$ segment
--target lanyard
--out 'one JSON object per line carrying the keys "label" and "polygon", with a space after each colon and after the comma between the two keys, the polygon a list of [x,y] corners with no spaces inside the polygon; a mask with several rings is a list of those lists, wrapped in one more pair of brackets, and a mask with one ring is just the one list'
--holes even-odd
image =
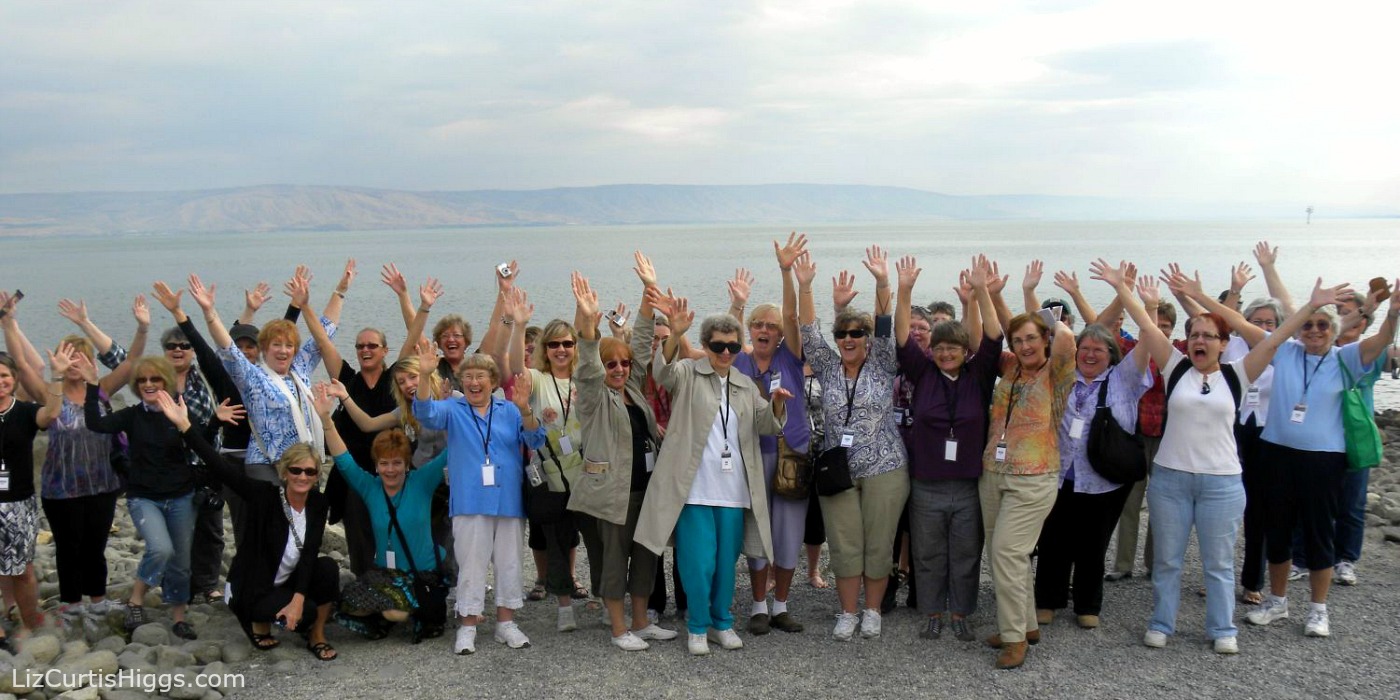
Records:
{"label": "lanyard", "polygon": [[570,400],[565,400],[559,387],[557,380],[551,372],[550,377],[552,382],[558,399],[562,408],[561,427],[561,431],[566,431],[571,404],[572,392],[571,386],[571,396]]}
{"label": "lanyard", "polygon": [[1024,390],[1024,386],[1019,383],[1022,372],[1021,367],[1018,363],[1016,370],[1008,396],[1007,408],[1004,426],[1001,438],[1004,442],[1006,436],[1015,406],[1018,402],[1021,394]]}
{"label": "lanyard", "polygon": [[[957,396],[956,392],[958,379],[948,379],[939,369],[938,374],[940,382],[945,389],[945,400],[947,404],[949,419],[949,434],[950,440],[954,435],[954,430],[957,418]],[[959,379],[963,375],[959,372]]]}
{"label": "lanyard", "polygon": [[1331,353],[1330,348],[1326,354],[1324,354],[1314,366],[1311,376],[1309,376],[1306,360],[1307,352],[1302,353],[1300,357],[1303,371],[1303,394],[1301,403],[1306,406],[1308,391],[1312,380],[1315,379],[1320,368],[1327,358]]}
{"label": "lanyard", "polygon": [[725,449],[728,450],[728,437],[727,428],[731,403],[730,398],[730,385],[729,378],[726,376],[724,380],[724,401],[721,407],[720,417],[725,444]]}
{"label": "lanyard", "polygon": [[490,459],[489,452],[489,447],[492,436],[492,423],[494,411],[494,400],[491,401],[486,420],[486,428],[484,432],[479,424],[480,418],[474,406],[467,405],[473,419],[472,423],[478,433],[481,437],[483,442],[483,453],[485,458],[488,463]]}
{"label": "lanyard", "polygon": [[846,394],[846,412],[844,425],[849,426],[851,419],[852,411],[859,380],[865,364],[863,361],[858,369],[855,377],[845,390]]}

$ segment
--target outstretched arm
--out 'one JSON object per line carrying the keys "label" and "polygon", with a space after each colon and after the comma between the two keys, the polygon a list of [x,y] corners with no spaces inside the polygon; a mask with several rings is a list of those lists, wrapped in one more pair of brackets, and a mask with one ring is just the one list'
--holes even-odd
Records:
{"label": "outstretched arm", "polygon": [[875,279],[876,283],[876,297],[874,315],[879,316],[889,315],[891,311],[891,294],[889,281],[888,258],[887,252],[878,246],[871,246],[866,249],[866,258],[862,263]]}
{"label": "outstretched arm", "polygon": [[1256,244],[1254,254],[1264,276],[1269,295],[1279,301],[1286,315],[1290,315],[1294,312],[1295,308],[1291,295],[1282,281],[1276,267],[1278,248],[1270,246],[1267,241],[1262,241]]}
{"label": "outstretched arm", "polygon": [[[1178,273],[1167,282],[1175,294],[1193,299],[1207,311],[1221,315],[1250,348],[1255,347],[1270,334],[1251,323],[1234,308],[1219,301],[1205,292],[1198,272],[1194,277],[1188,277],[1183,273]],[[1291,334],[1282,337],[1290,337]]]}
{"label": "outstretched arm", "polygon": [[1392,293],[1384,322],[1375,334],[1361,341],[1359,350],[1362,364],[1367,366],[1384,355],[1387,348],[1395,342],[1397,327],[1397,317],[1400,313],[1400,278],[1397,278]]}
{"label": "outstretched arm", "polygon": [[1040,309],[1040,302],[1036,293],[1036,289],[1042,278],[1044,269],[1043,262],[1039,260],[1033,260],[1027,267],[1022,282],[1023,299],[1026,313],[1033,313]]}
{"label": "outstretched arm", "polygon": [[793,274],[793,268],[797,258],[805,252],[806,236],[792,231],[785,245],[781,246],[775,239],[774,247],[782,278],[782,321],[784,337],[784,343],[796,357],[803,357],[798,320],[797,286]]}
{"label": "outstretched arm", "polygon": [[422,339],[431,308],[443,294],[442,286],[436,279],[429,277],[419,290],[420,304],[408,323],[405,341],[397,357],[399,361],[415,354],[418,343]]}
{"label": "outstretched arm", "polygon": [[[1144,348],[1159,367],[1165,367],[1171,358],[1173,349],[1169,339],[1162,333],[1139,300],[1133,297],[1126,284],[1127,263],[1120,262],[1118,266],[1112,266],[1102,259],[1091,262],[1091,278],[1108,283],[1115,291],[1118,299],[1129,315],[1140,328],[1139,347]],[[1139,293],[1152,302],[1156,301],[1157,288],[1155,282],[1144,278],[1139,283]]]}
{"label": "outstretched arm", "polygon": [[[383,266],[381,270],[381,282],[390,288],[396,297],[406,330],[411,328],[416,315],[408,291],[406,278],[398,270],[395,264],[391,262]],[[410,353],[417,340],[411,333],[406,345]],[[399,359],[403,358],[402,353]]]}
{"label": "outstretched arm", "polygon": [[[327,333],[310,301],[309,278],[294,277],[286,283],[284,291],[291,299],[291,303],[301,309],[305,324],[319,351],[328,376],[333,377],[340,376],[343,360],[340,353]],[[333,296],[334,300],[340,298]]]}
{"label": "outstretched arm", "polygon": [[912,256],[904,256],[896,262],[896,271],[898,283],[897,300],[894,312],[894,335],[897,346],[902,348],[907,342],[909,337],[912,299],[912,292],[921,270],[917,265],[916,259]]}

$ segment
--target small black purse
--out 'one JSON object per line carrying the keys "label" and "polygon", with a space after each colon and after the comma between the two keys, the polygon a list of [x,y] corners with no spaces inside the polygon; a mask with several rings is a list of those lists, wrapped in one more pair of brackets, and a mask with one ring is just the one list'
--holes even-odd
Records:
{"label": "small black purse", "polygon": [[1086,451],[1086,456],[1093,469],[1106,480],[1119,484],[1129,484],[1145,479],[1147,474],[1147,462],[1142,438],[1134,432],[1125,431],[1114,418],[1110,408],[1105,405],[1109,378],[1105,378],[1101,383],[1095,412],[1091,422]]}
{"label": "small black purse", "polygon": [[833,496],[850,489],[854,486],[851,476],[848,460],[848,447],[835,446],[827,449],[818,454],[813,465],[813,482],[819,496]]}

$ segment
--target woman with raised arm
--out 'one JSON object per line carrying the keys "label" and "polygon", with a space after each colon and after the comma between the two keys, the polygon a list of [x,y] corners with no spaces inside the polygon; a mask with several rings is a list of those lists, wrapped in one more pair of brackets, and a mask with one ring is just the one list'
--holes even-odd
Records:
{"label": "woman with raised arm", "polygon": [[[850,641],[859,622],[861,637],[874,638],[881,634],[880,604],[893,566],[893,538],[910,489],[905,449],[896,425],[893,407],[894,378],[899,370],[893,337],[874,337],[876,323],[870,314],[848,309],[837,314],[833,326],[834,349],[820,333],[811,289],[816,267],[807,253],[793,263],[799,289],[798,305],[804,354],[823,388],[822,400],[825,448],[846,447],[851,488],[820,497],[841,609],[832,632],[835,640]],[[885,317],[891,311],[887,256],[878,246],[871,246],[863,263],[876,281],[875,315]],[[844,272],[834,283],[833,303],[844,308],[855,295],[853,277]],[[866,595],[863,616],[857,613],[862,586]]]}
{"label": "woman with raised arm", "polygon": [[[1029,560],[1056,497],[1060,464],[1058,434],[1074,379],[1074,338],[1067,324],[1057,321],[1053,331],[1034,311],[1012,317],[1006,326],[1012,352],[1000,359],[1001,382],[996,387],[992,399],[979,496],[997,605],[998,633],[987,639],[988,645],[1001,650],[995,666],[1004,670],[1023,665],[1028,644],[1039,642],[1040,635],[1035,616],[1032,573]],[[1028,276],[1039,277],[1035,262]]]}
{"label": "woman with raised arm", "polygon": [[938,322],[930,331],[931,353],[926,354],[912,331],[911,295],[920,271],[913,256],[897,262],[898,293],[894,322],[901,374],[911,387],[910,426],[904,437],[910,463],[911,487],[909,506],[913,567],[920,610],[928,619],[919,636],[926,639],[939,639],[944,628],[944,612],[950,613],[952,632],[959,641],[976,640],[967,619],[976,610],[983,532],[977,482],[982,473],[982,454],[987,436],[987,411],[997,374],[1002,334],[987,286],[992,273],[986,258],[975,259],[967,276],[982,324],[975,348],[964,326],[952,320]]}
{"label": "woman with raised arm", "polygon": [[779,387],[765,401],[751,378],[731,368],[742,347],[740,325],[731,315],[719,314],[706,318],[700,330],[704,359],[679,358],[680,340],[695,319],[685,299],[667,300],[656,286],[647,287],[645,303],[668,315],[673,332],[652,363],[656,379],[672,396],[673,417],[646,492],[635,540],[659,555],[674,535],[675,555],[690,603],[687,618],[689,652],[695,655],[708,654],[710,640],[731,651],[744,645],[733,629],[734,561],[742,553],[772,559],[772,544],[758,435],[779,433],[783,427],[786,390]]}
{"label": "woman with raised arm", "polygon": [[[661,441],[651,409],[642,392],[643,374],[632,359],[650,350],[650,329],[644,324],[633,333],[631,347],[614,337],[599,338],[597,325],[600,318],[596,295],[581,274],[573,273],[573,290],[576,302],[575,328],[579,329],[579,351],[577,409],[582,417],[584,473],[573,489],[568,508],[595,519],[583,534],[589,556],[595,592],[602,597],[611,621],[612,643],[624,652],[648,649],[647,640],[673,640],[677,633],[650,622],[646,614],[648,599],[654,586],[657,556],[634,540],[636,527]],[[625,623],[623,595],[631,594],[632,626]]]}
{"label": "woman with raised arm", "polygon": [[323,462],[311,444],[299,443],[284,450],[275,466],[280,480],[275,484],[253,477],[225,459],[192,427],[184,403],[162,392],[154,398],[164,418],[189,448],[195,451],[218,479],[238,493],[249,506],[243,545],[235,553],[228,575],[230,594],[228,605],[255,649],[266,652],[280,645],[272,631],[273,624],[305,635],[307,649],[321,662],[337,658],[337,652],[327,641],[325,628],[339,595],[338,565],[328,556],[319,556],[329,507],[317,487]]}
{"label": "woman with raised arm", "polygon": [[[1263,372],[1287,337],[1297,330],[1313,310],[1331,304],[1342,287],[1323,288],[1319,279],[1307,306],[1290,317],[1275,333],[1261,340],[1246,356],[1233,362],[1221,362],[1230,327],[1218,313],[1203,313],[1187,321],[1187,353],[1177,350],[1154,324],[1141,303],[1131,295],[1123,279],[1124,263],[1114,267],[1101,260],[1092,263],[1093,278],[1108,282],[1141,330],[1139,349],[1147,349],[1167,377],[1167,421],[1147,495],[1155,544],[1153,565],[1154,611],[1142,643],[1152,648],[1163,648],[1175,630],[1180,597],[1182,565],[1193,527],[1200,547],[1206,589],[1206,632],[1218,654],[1238,654],[1237,630],[1233,622],[1235,545],[1246,502],[1234,430],[1239,403],[1250,383]],[[1151,299],[1152,285],[1139,284]]]}
{"label": "woman with raised arm", "polygon": [[[451,487],[454,553],[458,566],[456,607],[459,623],[453,651],[460,655],[475,653],[477,626],[484,616],[487,566],[494,566],[497,618],[494,639],[513,648],[527,647],[530,642],[514,621],[515,611],[523,607],[520,555],[524,521],[522,447],[537,449],[544,444],[545,432],[529,405],[530,376],[523,372],[515,378],[517,391],[510,402],[491,396],[500,383],[499,368],[489,356],[478,354],[468,357],[462,364],[460,378],[464,397],[435,400],[419,395],[413,402],[414,415],[424,427],[448,432],[448,476]],[[431,352],[419,357],[419,387],[427,386],[436,368]]]}
{"label": "woman with raised arm", "polygon": [[[40,430],[45,430],[61,415],[63,407],[62,393],[57,384],[42,391],[47,401],[44,405],[20,401],[16,395],[20,382],[16,359],[25,353],[0,356],[0,590],[5,600],[17,606],[20,614],[21,634],[26,636],[43,625],[43,617],[38,608],[38,586],[33,567],[38,533],[38,499],[35,493],[33,467],[34,440]],[[77,355],[70,345],[60,345],[57,353],[49,353],[53,375],[65,375]],[[12,315],[7,313],[0,323],[8,341],[17,326]],[[1,628],[0,650],[16,653]],[[14,308],[0,302],[0,308]]]}

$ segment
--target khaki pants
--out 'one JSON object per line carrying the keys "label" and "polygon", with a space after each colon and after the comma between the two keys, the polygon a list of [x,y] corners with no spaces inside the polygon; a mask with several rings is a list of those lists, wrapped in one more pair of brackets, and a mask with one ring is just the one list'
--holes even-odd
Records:
{"label": "khaki pants", "polygon": [[1045,520],[1052,509],[1057,495],[1058,473],[1029,476],[984,472],[979,482],[979,494],[987,544],[987,559],[991,570],[996,598],[998,628],[1003,642],[1025,642],[1027,632],[1037,628],[1030,556],[1038,540]]}
{"label": "khaki pants", "polygon": [[[1119,518],[1117,528],[1118,537],[1113,571],[1117,572],[1132,573],[1134,568],[1144,497],[1151,474],[1156,455],[1162,438],[1143,436],[1144,450],[1149,467],[1148,477],[1132,485],[1123,510]],[[1153,539],[1150,526],[1144,541],[1143,555],[1144,567],[1150,573],[1153,560]]]}
{"label": "khaki pants", "polygon": [[853,488],[832,496],[819,497],[830,553],[830,565],[835,577],[842,578],[862,576],[875,580],[889,576],[893,567],[892,551],[897,527],[910,491],[908,467],[902,467],[872,477],[855,479]]}

